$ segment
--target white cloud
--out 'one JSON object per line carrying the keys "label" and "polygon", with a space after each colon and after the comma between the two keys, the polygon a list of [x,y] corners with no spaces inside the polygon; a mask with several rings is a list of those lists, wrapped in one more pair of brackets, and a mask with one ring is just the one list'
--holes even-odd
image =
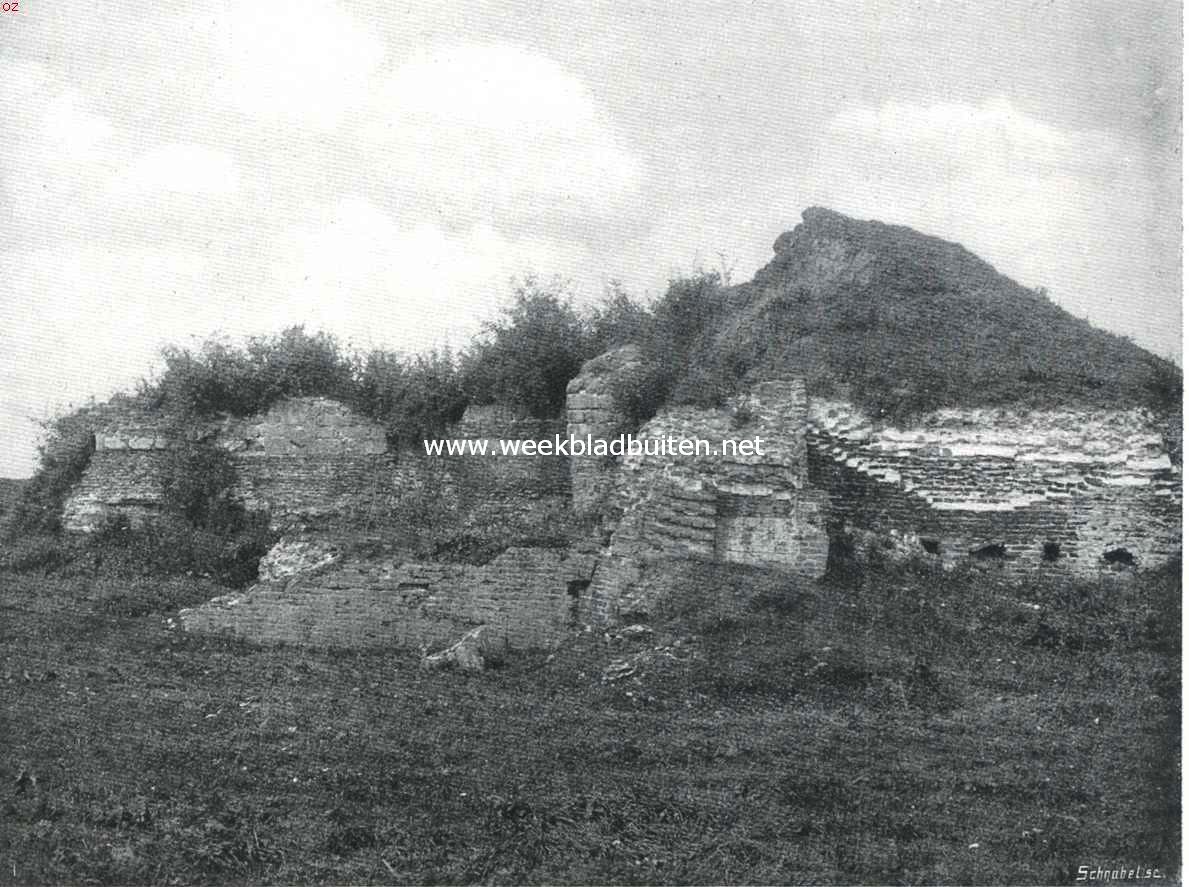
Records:
{"label": "white cloud", "polygon": [[5,398],[0,407],[0,474],[31,472],[38,429],[29,419],[48,417],[64,406],[110,395],[114,390],[131,386],[155,365],[158,348],[169,341],[184,341],[188,334],[207,325],[210,280],[204,255],[170,246],[121,249],[93,245],[64,246],[0,254],[0,278],[5,289],[0,301],[0,372]]}
{"label": "white cloud", "polygon": [[72,89],[62,93],[50,101],[42,117],[42,126],[49,148],[75,156],[86,156],[91,154],[113,135],[115,129],[106,117],[79,107],[80,94]]}
{"label": "white cloud", "polygon": [[228,153],[200,145],[173,143],[157,147],[138,156],[115,176],[109,186],[114,191],[120,193],[145,193],[157,195],[169,193],[230,195],[238,189],[239,175],[235,162]]}
{"label": "white cloud", "polygon": [[338,124],[344,113],[366,94],[369,78],[383,58],[383,45],[373,33],[331,0],[256,0],[236,8],[233,14],[221,15],[217,22],[216,44],[226,89],[234,106],[244,113],[258,119],[302,123],[329,130]]}
{"label": "white cloud", "polygon": [[[528,272],[569,277],[590,293],[603,283],[587,277],[603,264],[592,259],[582,240],[598,218],[613,218],[619,204],[637,194],[641,170],[586,87],[554,62],[519,48],[461,46],[416,56],[383,79],[372,76],[383,55],[371,35],[336,8],[265,3],[206,24],[195,40],[218,58],[218,90],[204,80],[192,98],[208,116],[201,145],[176,127],[147,134],[108,114],[120,109],[81,88],[64,92],[40,65],[26,65],[27,99],[14,109],[21,165],[2,166],[12,237],[0,259],[0,371],[5,381],[0,473],[28,470],[35,428],[22,419],[132,384],[154,365],[159,346],[220,330],[233,336],[262,333],[295,323],[326,329],[362,347],[377,345],[413,350],[449,341],[458,346],[507,297],[509,278]],[[226,117],[233,104],[247,118]]]}
{"label": "white cloud", "polygon": [[0,218],[4,223],[6,244],[9,248],[16,242],[44,243],[78,222],[82,209],[104,176],[109,174],[119,135],[109,118],[95,110],[82,91],[62,88],[40,64],[20,63],[13,66],[12,81],[17,86],[5,107],[8,142],[0,156],[0,179],[6,199],[0,201]]}
{"label": "white cloud", "polygon": [[640,162],[621,142],[602,108],[584,84],[551,59],[515,46],[460,44],[418,53],[399,67],[381,87],[363,131],[365,140],[378,146],[379,160],[395,182],[413,191],[432,194],[446,202],[447,212],[456,210],[473,218],[484,213],[487,218],[606,217],[638,193],[642,174]]}
{"label": "white cloud", "polygon": [[878,108],[862,106],[842,111],[831,120],[831,127],[837,130],[867,135],[892,145],[914,144],[924,142],[945,142],[959,150],[1002,146],[1005,150],[1047,155],[1068,143],[1069,138],[1059,131],[1016,110],[1006,98],[998,97],[978,106],[962,103],[940,103],[925,105],[894,101],[887,102]]}
{"label": "white cloud", "polygon": [[277,317],[335,331],[359,347],[378,345],[414,350],[452,341],[457,345],[507,296],[510,277],[532,271],[550,274],[583,269],[584,252],[570,244],[528,239],[510,240],[485,224],[452,234],[427,221],[403,227],[370,201],[353,197],[312,213],[309,220],[286,233],[271,264],[269,298],[260,303],[251,326],[275,326]]}
{"label": "white cloud", "polygon": [[1013,167],[1037,167],[1048,170],[1073,166],[1094,166],[1123,160],[1121,146],[1111,134],[1100,130],[1066,131],[1032,117],[1018,109],[1005,97],[997,96],[979,105],[956,102],[944,102],[925,105],[899,101],[889,101],[878,107],[858,106],[840,111],[830,120],[829,129],[842,138],[887,151],[933,151],[949,165],[981,165],[991,162]]}

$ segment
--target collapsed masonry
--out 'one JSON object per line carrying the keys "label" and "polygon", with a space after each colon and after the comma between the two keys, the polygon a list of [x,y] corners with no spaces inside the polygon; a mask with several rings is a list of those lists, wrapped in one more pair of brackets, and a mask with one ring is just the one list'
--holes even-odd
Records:
{"label": "collapsed masonry", "polygon": [[[847,402],[809,398],[801,378],[813,363],[794,373],[784,363],[723,408],[667,407],[635,432],[639,438],[763,439],[763,454],[721,457],[446,457],[390,450],[382,427],[329,399],[296,397],[250,419],[222,419],[190,432],[227,449],[238,479],[233,494],[248,508],[265,511],[287,538],[262,564],[258,586],[180,615],[190,631],[226,631],[261,640],[337,645],[437,644],[482,624],[517,645],[551,645],[579,624],[608,622],[653,608],[656,574],[677,558],[757,565],[816,579],[833,558],[919,557],[950,567],[964,561],[1017,576],[1059,573],[1086,576],[1160,566],[1180,556],[1181,544],[1181,469],[1156,415],[1140,409],[940,409],[904,427],[874,421]],[[1050,323],[1061,321],[1059,308],[1038,302],[959,246],[811,208],[798,228],[776,240],[774,259],[735,301],[760,336],[773,311],[828,311],[838,293],[860,291],[872,311],[881,293],[898,292],[896,310],[912,305],[913,287],[939,287],[975,301],[1044,311]],[[157,417],[116,404],[95,411],[92,462],[65,508],[64,523],[70,530],[93,530],[114,514],[145,522],[162,509],[162,468],[176,442]],[[499,525],[517,515],[568,511],[601,516],[602,523],[582,545],[519,545],[482,564],[418,561],[403,544],[397,505],[412,490],[449,502],[476,524]],[[564,416],[540,421],[500,406],[471,406],[448,437],[472,439],[612,438],[632,426],[618,403],[645,367],[640,350],[628,345],[590,361],[569,385]],[[361,535],[381,554],[359,555]],[[852,325],[868,324],[870,311],[847,318]]]}
{"label": "collapsed masonry", "polygon": [[1144,410],[1088,411],[1019,411],[1004,409],[938,410],[908,429],[877,425],[845,403],[815,403],[810,426],[811,479],[830,496],[829,510],[833,521],[896,536],[950,566],[967,559],[995,565],[1021,576],[1054,570],[1087,576],[1128,566],[1157,567],[1179,557],[1181,546],[1181,469],[1170,460],[1158,419]]}
{"label": "collapsed masonry", "polygon": [[[880,425],[843,402],[810,402],[799,379],[764,382],[722,409],[667,408],[637,431],[637,438],[763,439],[763,455],[664,458],[498,457],[480,461],[460,456],[445,474],[412,452],[391,453],[380,427],[333,401],[306,397],[279,403],[261,417],[215,422],[206,432],[231,454],[238,478],[237,494],[247,507],[266,510],[291,535],[261,566],[260,584],[181,614],[186,630],[232,633],[256,640],[346,646],[442,644],[478,625],[493,627],[514,646],[551,646],[580,624],[608,622],[653,608],[651,575],[675,558],[758,565],[813,578],[824,574],[831,554],[863,532],[949,566],[966,559],[1019,575],[1058,570],[1083,575],[1135,566],[1158,566],[1180,554],[1180,469],[1168,458],[1156,419],[1143,411],[1045,412],[998,410],[938,411],[908,429]],[[341,539],[373,523],[403,487],[444,482],[491,520],[510,509],[560,502],[617,516],[607,537],[570,549],[519,547],[478,565],[415,561],[400,556],[399,539],[380,557],[345,553]],[[93,459],[65,509],[66,525],[75,530],[93,529],[115,512],[146,521],[161,508],[160,465],[173,441],[149,416],[107,415],[96,431]],[[639,354],[629,347],[591,362],[571,385],[565,422],[539,422],[498,408],[472,408],[452,433],[460,437],[539,439],[560,431],[577,436],[618,434],[625,422],[612,397],[616,376],[639,370]]]}
{"label": "collapsed masonry", "polygon": [[[589,508],[601,503],[620,515],[595,575],[590,594],[591,619],[605,621],[652,608],[648,570],[670,559],[696,558],[717,562],[767,566],[814,578],[825,573],[828,550],[824,492],[810,487],[807,445],[808,404],[803,381],[764,382],[723,409],[668,408],[635,432],[646,450],[648,440],[670,438],[701,439],[717,450],[723,440],[761,439],[760,453],[746,455],[730,453],[659,459],[643,455],[627,456],[614,466],[591,459],[572,459],[573,502],[576,508]],[[641,364],[636,350],[630,346],[589,362],[568,390],[567,414],[572,433],[609,436],[626,425],[611,395],[624,375],[637,371]]]}
{"label": "collapsed masonry", "polygon": [[[383,429],[335,401],[321,398],[302,398],[278,403],[264,415],[244,419],[226,418],[190,432],[196,438],[215,439],[234,458],[237,498],[249,509],[265,511],[279,521],[316,525],[344,516],[357,521],[382,506],[398,481]],[[69,530],[88,532],[96,529],[112,514],[119,513],[137,525],[160,513],[163,492],[162,481],[168,451],[179,443],[161,415],[127,404],[121,409],[103,409],[95,416],[93,453],[86,472],[65,505],[62,524]]]}

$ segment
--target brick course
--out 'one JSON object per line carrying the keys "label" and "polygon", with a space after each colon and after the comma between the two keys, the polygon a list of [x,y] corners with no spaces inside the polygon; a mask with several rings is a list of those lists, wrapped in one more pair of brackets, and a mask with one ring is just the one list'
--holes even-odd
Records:
{"label": "brick course", "polygon": [[185,630],[207,633],[226,633],[259,641],[338,647],[440,646],[449,643],[476,625],[486,625],[514,647],[552,647],[576,627],[584,604],[581,599],[593,571],[595,555],[554,549],[511,548],[486,565],[404,562],[393,559],[351,558],[281,581],[260,584],[241,594],[229,595],[178,614]]}
{"label": "brick course", "polygon": [[1157,567],[1179,555],[1181,547],[1181,470],[1169,458],[1157,418],[1141,410],[1093,411],[942,410],[925,417],[910,429],[875,424],[845,403],[817,402],[812,410],[810,481],[827,493],[832,522],[931,539],[944,562],[954,564],[990,547],[1003,545],[1003,555],[992,558],[1004,569],[1024,576],[1059,569],[1085,576],[1115,567],[1102,559],[1106,552],[1122,548],[1130,552],[1140,567]]}

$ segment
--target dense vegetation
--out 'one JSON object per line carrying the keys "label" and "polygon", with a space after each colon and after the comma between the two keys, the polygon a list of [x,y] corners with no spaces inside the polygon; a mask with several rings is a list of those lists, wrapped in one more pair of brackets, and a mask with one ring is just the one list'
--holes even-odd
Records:
{"label": "dense vegetation", "polygon": [[139,396],[148,407],[188,421],[225,413],[241,416],[262,412],[281,398],[316,395],[340,399],[387,426],[394,446],[442,435],[447,426],[459,419],[467,404],[503,403],[540,418],[557,417],[563,405],[566,385],[587,359],[628,340],[640,329],[648,313],[614,285],[603,301],[583,313],[576,309],[563,283],[545,285],[530,277],[513,284],[512,298],[457,359],[448,348],[410,356],[379,348],[365,354],[352,353],[330,334],[294,327],[276,335],[249,338],[241,346],[215,336],[196,349],[172,347],[164,351],[163,371],[157,379],[142,386]]}
{"label": "dense vegetation", "polygon": [[88,464],[94,444],[91,424],[96,407],[90,406],[54,418],[43,425],[46,440],[41,448],[39,468],[33,477],[21,485],[9,507],[6,521],[0,524],[0,530],[8,536],[55,533],[60,531],[62,505]]}
{"label": "dense vegetation", "polygon": [[1155,866],[1174,879],[1179,871],[1180,573],[1113,582],[1004,587],[990,575],[881,574],[858,586],[804,583],[760,570],[688,564],[657,578],[675,592],[647,635],[580,635],[555,653],[519,654],[502,669],[478,675],[420,672],[415,653],[329,651],[260,647],[180,634],[164,619],[220,591],[200,580],[78,581],[6,576],[0,584],[0,672],[6,708],[0,754],[0,883],[683,883],[891,883],[1071,884],[1079,866]]}

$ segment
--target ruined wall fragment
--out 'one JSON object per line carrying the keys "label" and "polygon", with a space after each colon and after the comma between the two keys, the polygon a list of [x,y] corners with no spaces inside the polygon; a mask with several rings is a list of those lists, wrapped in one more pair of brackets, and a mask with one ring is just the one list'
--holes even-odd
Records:
{"label": "ruined wall fragment", "polygon": [[762,383],[724,409],[667,408],[640,429],[639,438],[704,438],[717,448],[724,439],[762,439],[762,455],[749,454],[658,457],[626,456],[614,478],[614,501],[622,516],[591,586],[592,617],[595,621],[615,619],[618,614],[652,608],[643,576],[648,565],[667,559],[701,558],[709,561],[767,566],[814,578],[824,574],[828,549],[823,494],[809,487],[806,435],[808,416],[804,384],[799,380],[781,380]]}
{"label": "ruined wall fragment", "polygon": [[1041,570],[1063,570],[1085,575],[1113,566],[1102,555],[1117,549],[1128,550],[1137,566],[1158,567],[1179,555],[1181,543],[1181,470],[1169,459],[1159,418],[1141,410],[1031,411],[1002,408],[936,411],[908,429],[874,422],[848,404],[820,401],[811,406],[811,481],[828,492],[832,521],[877,530],[892,530],[925,539],[946,564],[972,559],[1025,575]]}
{"label": "ruined wall fragment", "polygon": [[[644,365],[641,351],[638,346],[630,345],[615,349],[586,362],[579,373],[567,386],[566,407],[567,434],[581,440],[588,438],[609,440],[628,430],[628,419],[617,402],[617,394],[621,386],[629,385],[632,378],[642,373]],[[608,488],[609,474],[614,470],[615,461],[609,458],[586,455],[570,459],[570,471],[573,507],[580,515],[595,510],[603,501]]]}
{"label": "ruined wall fragment", "polygon": [[184,630],[209,634],[228,634],[260,642],[278,642],[335,647],[407,647],[434,646],[450,642],[481,624],[518,649],[555,646],[577,626],[594,564],[593,554],[541,548],[511,548],[485,565],[409,562],[388,558],[348,557],[282,581],[262,583],[242,593],[225,596],[178,614]]}

